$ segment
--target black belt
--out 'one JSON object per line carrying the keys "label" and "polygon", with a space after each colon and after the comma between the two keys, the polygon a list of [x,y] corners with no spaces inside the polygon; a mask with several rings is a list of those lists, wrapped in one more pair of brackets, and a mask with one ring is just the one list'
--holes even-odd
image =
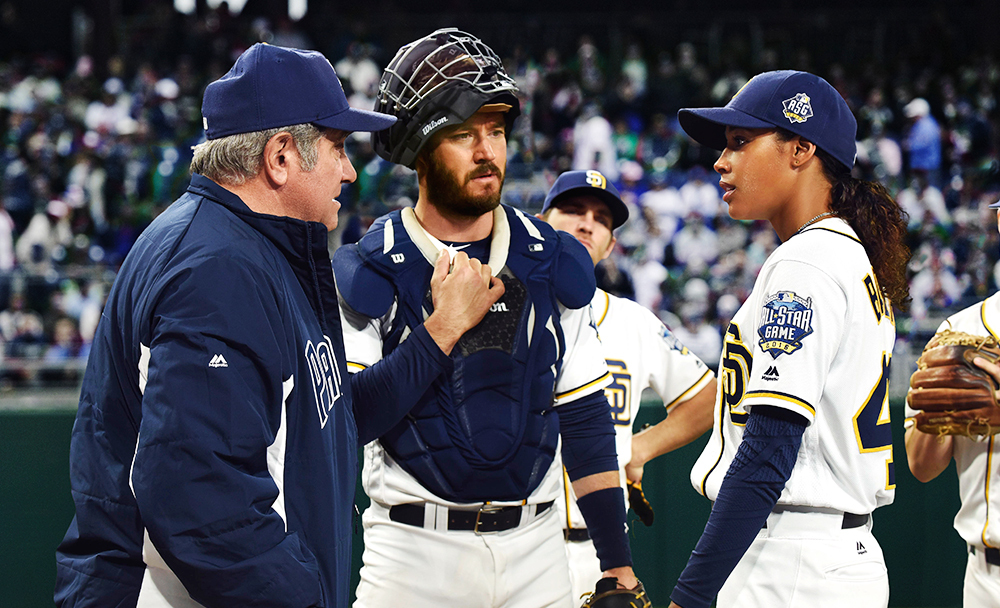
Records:
{"label": "black belt", "polygon": [[[843,518],[841,529],[851,529],[867,525],[870,515],[866,514],[856,514],[845,512]],[[766,519],[761,529],[766,529],[767,527]],[[1000,560],[1000,553],[998,553],[997,559]]]}
{"label": "black belt", "polygon": [[970,546],[970,552],[974,554],[978,552],[984,553],[986,562],[991,565],[1000,566],[1000,549],[994,548],[977,549],[976,547]]}
{"label": "black belt", "polygon": [[580,528],[574,529],[564,529],[564,537],[567,542],[582,542],[590,540],[589,532],[587,528]]}
{"label": "black belt", "polygon": [[[512,506],[497,507],[485,504],[481,509],[474,511],[466,510],[448,509],[448,530],[465,531],[474,531],[478,533],[500,532],[517,527],[521,522],[522,509],[532,507]],[[390,507],[389,512],[390,520],[418,527],[424,527],[425,504],[408,503]],[[538,516],[553,506],[554,500],[534,506],[534,515]]]}

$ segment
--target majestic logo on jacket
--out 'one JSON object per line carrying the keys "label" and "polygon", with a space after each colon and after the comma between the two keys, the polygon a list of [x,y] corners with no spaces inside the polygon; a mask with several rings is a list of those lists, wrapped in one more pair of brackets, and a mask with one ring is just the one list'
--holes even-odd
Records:
{"label": "majestic logo on jacket", "polygon": [[328,337],[324,336],[325,341],[315,345],[311,340],[306,343],[305,355],[310,371],[315,400],[322,428],[325,427],[334,404],[342,396],[341,385],[341,376],[332,345]]}
{"label": "majestic logo on jacket", "polygon": [[802,298],[789,291],[781,291],[767,298],[762,309],[758,331],[760,347],[775,358],[784,353],[791,354],[802,347],[802,340],[813,332],[811,324],[813,313],[811,305],[811,298]]}

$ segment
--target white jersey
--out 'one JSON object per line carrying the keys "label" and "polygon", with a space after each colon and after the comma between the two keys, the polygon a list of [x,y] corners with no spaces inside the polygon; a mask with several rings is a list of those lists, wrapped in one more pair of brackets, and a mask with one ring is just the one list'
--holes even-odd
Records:
{"label": "white jersey", "polygon": [[866,253],[852,228],[840,218],[830,218],[814,224],[778,247],[768,258],[758,276],[751,294],[733,319],[727,331],[719,370],[720,382],[712,437],[692,470],[691,481],[698,491],[715,501],[723,479],[737,451],[750,408],[759,404],[781,407],[803,416],[808,422],[792,473],[780,496],[777,504],[826,508],[863,515],[892,502],[895,486],[888,402],[888,370],[895,338],[894,320],[889,302],[883,297]]}
{"label": "white jersey", "polygon": [[[598,288],[592,301],[591,306],[597,325],[604,357],[613,377],[612,383],[604,388],[610,406],[616,432],[616,445],[623,488],[625,481],[624,467],[630,461],[634,418],[639,409],[643,391],[650,387],[661,397],[668,413],[677,406],[695,395],[713,379],[714,375],[701,360],[680,343],[652,312],[634,301],[611,295]],[[559,502],[564,527],[585,529],[586,525],[576,504],[571,485],[565,483],[565,496]]]}
{"label": "white jersey", "polygon": [[[1000,486],[1000,462],[996,435],[992,435],[980,441],[960,436],[953,436],[953,455],[957,467],[961,506],[954,520],[954,528],[968,544],[980,548],[1000,548]],[[979,303],[950,316],[940,327],[938,332],[948,328],[976,335],[992,336],[1000,340],[1000,292]],[[907,429],[914,424],[915,411],[907,405],[904,425]]]}
{"label": "white jersey", "polygon": [[[555,383],[554,405],[572,401],[602,389],[610,380],[589,306],[571,310],[560,306],[560,324],[565,340],[565,353],[562,366]],[[474,506],[445,500],[423,487],[419,481],[404,469],[389,455],[376,439],[365,446],[362,474],[363,489],[372,500],[390,506],[407,503],[428,502],[448,506]],[[342,308],[344,339],[348,369],[354,373],[381,361],[383,338],[392,326],[398,303],[394,302],[387,314],[380,319],[354,319],[351,312]],[[416,220],[411,209],[404,209],[402,226],[432,266],[445,245],[424,230]],[[499,208],[494,213],[494,226],[489,263],[495,275],[505,267],[510,232],[505,214]],[[561,495],[562,462],[557,449],[556,457],[539,485],[528,498],[526,504],[537,504],[553,501]],[[524,504],[520,501],[507,502],[497,501],[493,505]]]}

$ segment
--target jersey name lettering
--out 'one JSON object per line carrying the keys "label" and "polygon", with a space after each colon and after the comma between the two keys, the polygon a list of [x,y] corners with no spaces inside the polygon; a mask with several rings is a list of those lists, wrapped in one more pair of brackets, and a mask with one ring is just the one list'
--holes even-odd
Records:
{"label": "jersey name lettering", "polygon": [[880,323],[883,317],[887,318],[894,323],[891,307],[887,299],[883,294],[876,278],[868,273],[863,280],[877,323]]}

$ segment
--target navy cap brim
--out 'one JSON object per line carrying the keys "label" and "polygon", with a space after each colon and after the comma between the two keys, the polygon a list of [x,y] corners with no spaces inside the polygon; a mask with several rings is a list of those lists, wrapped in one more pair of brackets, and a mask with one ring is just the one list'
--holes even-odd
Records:
{"label": "navy cap brim", "polygon": [[397,121],[396,117],[386,114],[353,108],[348,108],[343,111],[328,117],[311,121],[312,123],[322,127],[337,129],[344,131],[359,132],[372,132],[387,129]]}
{"label": "navy cap brim", "polygon": [[1000,200],[998,200],[998,201],[992,204],[988,205],[988,208],[995,209],[996,209],[1000,208]]}
{"label": "navy cap brim", "polygon": [[726,149],[725,127],[752,128],[774,128],[773,124],[759,119],[737,109],[727,107],[715,108],[681,109],[678,113],[678,119],[682,129],[693,139],[704,146],[720,151]]}
{"label": "navy cap brim", "polygon": [[595,196],[602,200],[608,207],[612,217],[612,231],[625,224],[629,217],[629,212],[627,207],[619,197],[605,189],[591,187],[589,186],[581,186],[579,187],[571,188],[561,192],[544,205],[543,212],[549,208],[557,204],[560,199],[566,198],[574,194],[580,195],[587,194]]}

